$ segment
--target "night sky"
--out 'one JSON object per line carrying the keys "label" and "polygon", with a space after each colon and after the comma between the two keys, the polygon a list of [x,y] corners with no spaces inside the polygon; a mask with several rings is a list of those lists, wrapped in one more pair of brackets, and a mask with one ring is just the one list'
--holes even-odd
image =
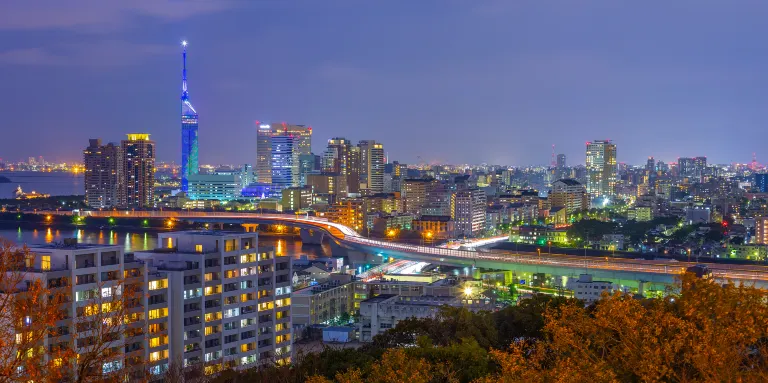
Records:
{"label": "night sky", "polygon": [[189,84],[192,103],[200,114],[200,163],[253,163],[255,159],[255,120],[312,125],[314,152],[321,153],[328,138],[375,139],[383,142],[391,160],[436,162],[523,165],[549,163],[552,144],[568,156],[568,164],[584,163],[584,141],[610,138],[618,144],[618,161],[639,164],[649,155],[670,162],[681,156],[707,155],[715,163],[748,162],[755,151],[759,162],[768,162],[765,137],[768,107],[768,2],[761,0],[618,1],[614,0],[305,0],[177,1],[163,0],[5,0],[0,7],[0,158],[13,161],[43,154],[48,160],[80,160],[90,137],[117,142],[130,132],[149,132],[158,144],[158,159],[180,161],[179,107],[182,39],[189,40]]}

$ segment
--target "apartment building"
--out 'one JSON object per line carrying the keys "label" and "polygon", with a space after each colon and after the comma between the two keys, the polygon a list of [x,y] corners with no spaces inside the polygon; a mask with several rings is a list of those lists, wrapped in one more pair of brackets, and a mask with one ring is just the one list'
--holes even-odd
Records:
{"label": "apartment building", "polygon": [[[137,252],[135,256],[146,263],[149,268],[163,274],[163,278],[149,283],[148,321],[151,347],[154,326],[161,327],[162,322],[168,323],[168,360],[181,360],[185,367],[203,363],[206,374],[214,374],[226,368],[250,368],[262,363],[288,363],[292,354],[291,295],[291,258],[276,256],[272,249],[259,249],[257,233],[202,231],[161,233],[157,241],[163,247],[151,251]],[[150,348],[150,360],[167,355],[166,350]],[[150,372],[159,373],[165,367],[161,366]]]}

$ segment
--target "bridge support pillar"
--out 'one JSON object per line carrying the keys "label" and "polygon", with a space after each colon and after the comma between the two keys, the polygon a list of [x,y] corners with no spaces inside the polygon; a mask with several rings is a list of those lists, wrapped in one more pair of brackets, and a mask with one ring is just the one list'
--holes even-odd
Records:
{"label": "bridge support pillar", "polygon": [[241,225],[247,233],[257,232],[259,224],[243,224]]}
{"label": "bridge support pillar", "polygon": [[321,245],[324,238],[324,232],[319,230],[300,228],[300,237],[303,244],[308,245]]}

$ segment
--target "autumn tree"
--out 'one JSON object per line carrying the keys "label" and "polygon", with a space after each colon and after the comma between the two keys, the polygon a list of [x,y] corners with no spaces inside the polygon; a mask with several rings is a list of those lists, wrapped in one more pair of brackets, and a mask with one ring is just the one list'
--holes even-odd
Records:
{"label": "autumn tree", "polygon": [[[455,383],[459,382],[454,371],[444,364],[434,364],[422,358],[410,356],[404,349],[392,349],[385,352],[379,361],[370,366],[370,370],[367,374],[357,368],[352,368],[344,372],[337,373],[333,381],[338,383],[361,383],[365,382],[376,383],[399,383],[403,382],[416,383],[429,383],[436,382]],[[313,376],[306,380],[307,383],[328,383],[333,382],[323,376]]]}
{"label": "autumn tree", "polygon": [[66,319],[66,312],[61,309],[66,300],[66,296],[58,290],[54,283],[50,288],[43,272],[47,265],[41,265],[39,260],[25,247],[18,247],[7,241],[0,239],[0,383],[25,381],[54,381],[62,378],[63,364],[72,357],[72,350],[68,347],[49,341],[59,334],[61,321]]}
{"label": "autumn tree", "polygon": [[686,274],[680,278],[677,291],[671,291],[666,299],[636,300],[627,295],[619,293],[606,297],[594,306],[586,308],[579,304],[567,303],[545,313],[544,337],[540,341],[524,340],[513,343],[508,351],[491,351],[501,372],[477,381],[486,383],[509,382],[624,382],[628,381],[657,382],[768,382],[768,346],[768,308],[766,291],[757,288],[705,279]]}
{"label": "autumn tree", "polygon": [[132,381],[146,380],[146,376],[143,344],[145,327],[142,304],[142,285],[128,283],[120,276],[115,276],[114,280],[101,282],[94,289],[84,292],[87,296],[84,304],[77,307],[76,316],[73,321],[73,337],[78,356],[74,362],[74,370],[71,378],[75,383],[96,382],[114,382],[123,381],[128,373]]}

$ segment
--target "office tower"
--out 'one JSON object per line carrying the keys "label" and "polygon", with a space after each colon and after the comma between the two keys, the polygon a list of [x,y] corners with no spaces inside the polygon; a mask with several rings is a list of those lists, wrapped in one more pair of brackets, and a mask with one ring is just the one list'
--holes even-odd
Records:
{"label": "office tower", "polygon": [[127,140],[121,141],[121,170],[119,180],[119,205],[123,207],[141,208],[154,207],[155,142],[149,139],[150,134],[127,134]]}
{"label": "office tower", "polygon": [[182,148],[181,171],[181,191],[188,192],[188,179],[190,175],[195,175],[199,173],[198,154],[198,115],[190,101],[187,85],[186,52],[187,41],[182,42],[183,50],[182,92],[181,97],[181,121],[182,137],[181,144]]}
{"label": "office tower", "polygon": [[271,173],[272,183],[276,188],[281,190],[286,188],[299,186],[299,165],[298,138],[292,135],[271,136],[271,148],[272,166]]}
{"label": "office tower", "polygon": [[280,123],[264,124],[259,123],[257,131],[257,156],[256,167],[257,181],[261,183],[272,183],[272,176],[271,172],[272,168],[272,158],[271,153],[272,147],[271,138],[275,136],[280,136],[293,135],[296,139],[296,147],[299,155],[307,155],[311,153],[311,144],[312,128],[302,125],[293,125],[284,122]]}
{"label": "office tower", "polygon": [[593,199],[600,197],[609,197],[614,195],[617,178],[616,145],[609,140],[598,140],[587,143],[586,153],[587,185],[587,191]]}
{"label": "office tower", "polygon": [[[167,346],[158,349],[150,348],[150,360],[156,357],[152,352],[158,352],[169,361],[176,361],[184,366],[203,365],[207,376],[229,367],[239,369],[253,367],[266,362],[282,364],[290,361],[292,339],[291,306],[290,302],[292,269],[289,257],[280,256],[270,249],[258,249],[258,234],[254,232],[238,233],[230,232],[188,231],[158,234],[159,249],[134,253],[135,257],[145,263],[151,273],[163,275],[162,279],[148,285],[149,341],[151,347],[154,337],[165,337]],[[159,333],[153,333],[154,328],[161,329]]]}
{"label": "office tower", "polygon": [[327,148],[323,155],[323,171],[327,173],[338,173],[341,177],[342,183],[339,188],[342,193],[351,194],[359,193],[360,189],[360,148],[351,145],[350,141],[344,138],[333,138],[328,141]]}
{"label": "office tower", "polygon": [[112,143],[102,145],[100,139],[89,139],[89,145],[84,151],[84,162],[85,170],[84,179],[86,204],[93,209],[110,208],[118,205],[118,184],[120,151],[120,147]]}
{"label": "office tower", "polygon": [[764,173],[757,173],[754,175],[755,179],[755,188],[757,192],[762,193],[768,193],[768,174]]}
{"label": "office tower", "polygon": [[703,156],[698,156],[700,157],[695,157],[693,158],[694,168],[694,176],[700,179],[702,177],[706,174],[707,162],[707,158]]}
{"label": "office tower", "polygon": [[384,166],[384,152],[383,145],[373,140],[364,140],[359,142],[358,146],[360,149],[360,176],[361,188],[366,189],[369,193],[374,194],[383,192],[384,186],[383,182]]}
{"label": "office tower", "polygon": [[481,233],[485,227],[486,211],[486,195],[484,191],[479,189],[469,189],[457,191],[451,196],[451,218],[455,223],[456,233],[460,236],[475,236]]}
{"label": "office tower", "polygon": [[589,209],[589,198],[583,185],[575,180],[573,179],[562,179],[552,183],[552,190],[548,197],[551,207],[561,207],[566,209],[566,214],[571,214],[578,211]]}
{"label": "office tower", "polygon": [[656,168],[655,165],[655,160],[652,156],[648,158],[645,169],[647,173],[654,173]]}
{"label": "office tower", "polygon": [[693,177],[696,172],[696,167],[694,158],[682,157],[678,159],[677,173],[681,177]]}
{"label": "office tower", "polygon": [[562,169],[566,167],[566,155],[564,154],[558,154],[557,157],[557,168]]}

